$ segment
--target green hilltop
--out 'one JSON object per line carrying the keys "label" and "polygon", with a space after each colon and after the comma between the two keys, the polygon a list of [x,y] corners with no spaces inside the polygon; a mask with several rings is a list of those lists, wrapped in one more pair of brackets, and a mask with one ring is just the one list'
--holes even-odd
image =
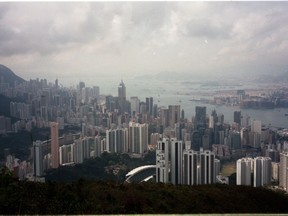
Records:
{"label": "green hilltop", "polygon": [[75,182],[69,183],[57,183],[53,182],[43,183],[38,183],[14,180],[7,170],[2,171],[0,185],[0,210],[1,214],[181,214],[216,213],[288,213],[288,198],[285,194],[262,188],[256,188],[244,186],[210,185],[193,186],[150,183],[132,184],[118,184],[114,182],[92,181],[88,181],[81,179]]}

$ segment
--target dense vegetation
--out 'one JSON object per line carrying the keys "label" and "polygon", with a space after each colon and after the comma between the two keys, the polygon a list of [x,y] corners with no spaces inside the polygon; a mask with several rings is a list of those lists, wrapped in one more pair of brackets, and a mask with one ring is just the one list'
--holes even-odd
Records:
{"label": "dense vegetation", "polygon": [[256,188],[244,186],[211,185],[191,186],[149,183],[139,184],[119,184],[111,182],[102,182],[88,181],[81,179],[76,182],[70,183],[60,183],[50,182],[46,183],[20,182],[15,180],[11,177],[10,173],[3,169],[0,178],[0,210],[1,214],[129,214],[144,213],[149,214],[162,213],[179,214],[188,213],[288,213],[288,199],[286,195],[262,188]]}
{"label": "dense vegetation", "polygon": [[49,170],[46,174],[46,181],[69,182],[76,181],[81,178],[89,180],[110,180],[118,182],[124,182],[126,174],[131,170],[139,166],[155,164],[156,159],[156,155],[155,151],[148,151],[143,158],[130,158],[128,154],[109,153],[105,152],[99,157],[93,158],[85,161],[81,164],[77,164],[73,166],[62,166],[57,169],[53,169]]}

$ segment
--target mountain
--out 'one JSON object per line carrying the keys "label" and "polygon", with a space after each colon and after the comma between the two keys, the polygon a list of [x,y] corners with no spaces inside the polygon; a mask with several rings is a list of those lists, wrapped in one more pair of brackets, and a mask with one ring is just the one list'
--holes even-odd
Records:
{"label": "mountain", "polygon": [[15,84],[15,82],[20,83],[24,82],[26,81],[22,78],[16,75],[12,70],[5,66],[1,64],[0,65],[0,83],[9,83],[10,86],[14,86]]}

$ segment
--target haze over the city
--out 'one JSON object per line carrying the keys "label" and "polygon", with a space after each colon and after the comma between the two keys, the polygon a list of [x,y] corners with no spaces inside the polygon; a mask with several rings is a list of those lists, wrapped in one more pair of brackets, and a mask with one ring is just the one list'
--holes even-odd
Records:
{"label": "haze over the city", "polygon": [[174,72],[194,75],[201,74],[217,75],[226,74],[254,74],[283,73],[287,71],[288,42],[287,38],[288,32],[288,2],[90,2],[86,3],[74,2],[16,2],[8,3],[0,2],[0,63],[5,65],[16,71],[18,75],[25,79],[36,78],[46,78],[50,80],[57,78],[61,81],[69,77],[82,80],[103,76],[118,76],[123,78],[168,72]]}

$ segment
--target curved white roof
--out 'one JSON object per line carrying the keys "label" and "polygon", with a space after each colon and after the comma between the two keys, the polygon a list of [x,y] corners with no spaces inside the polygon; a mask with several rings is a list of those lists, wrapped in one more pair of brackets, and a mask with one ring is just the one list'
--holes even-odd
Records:
{"label": "curved white roof", "polygon": [[156,165],[146,165],[144,166],[138,167],[132,170],[128,173],[127,172],[126,177],[133,175],[143,170],[151,168],[156,168]]}

